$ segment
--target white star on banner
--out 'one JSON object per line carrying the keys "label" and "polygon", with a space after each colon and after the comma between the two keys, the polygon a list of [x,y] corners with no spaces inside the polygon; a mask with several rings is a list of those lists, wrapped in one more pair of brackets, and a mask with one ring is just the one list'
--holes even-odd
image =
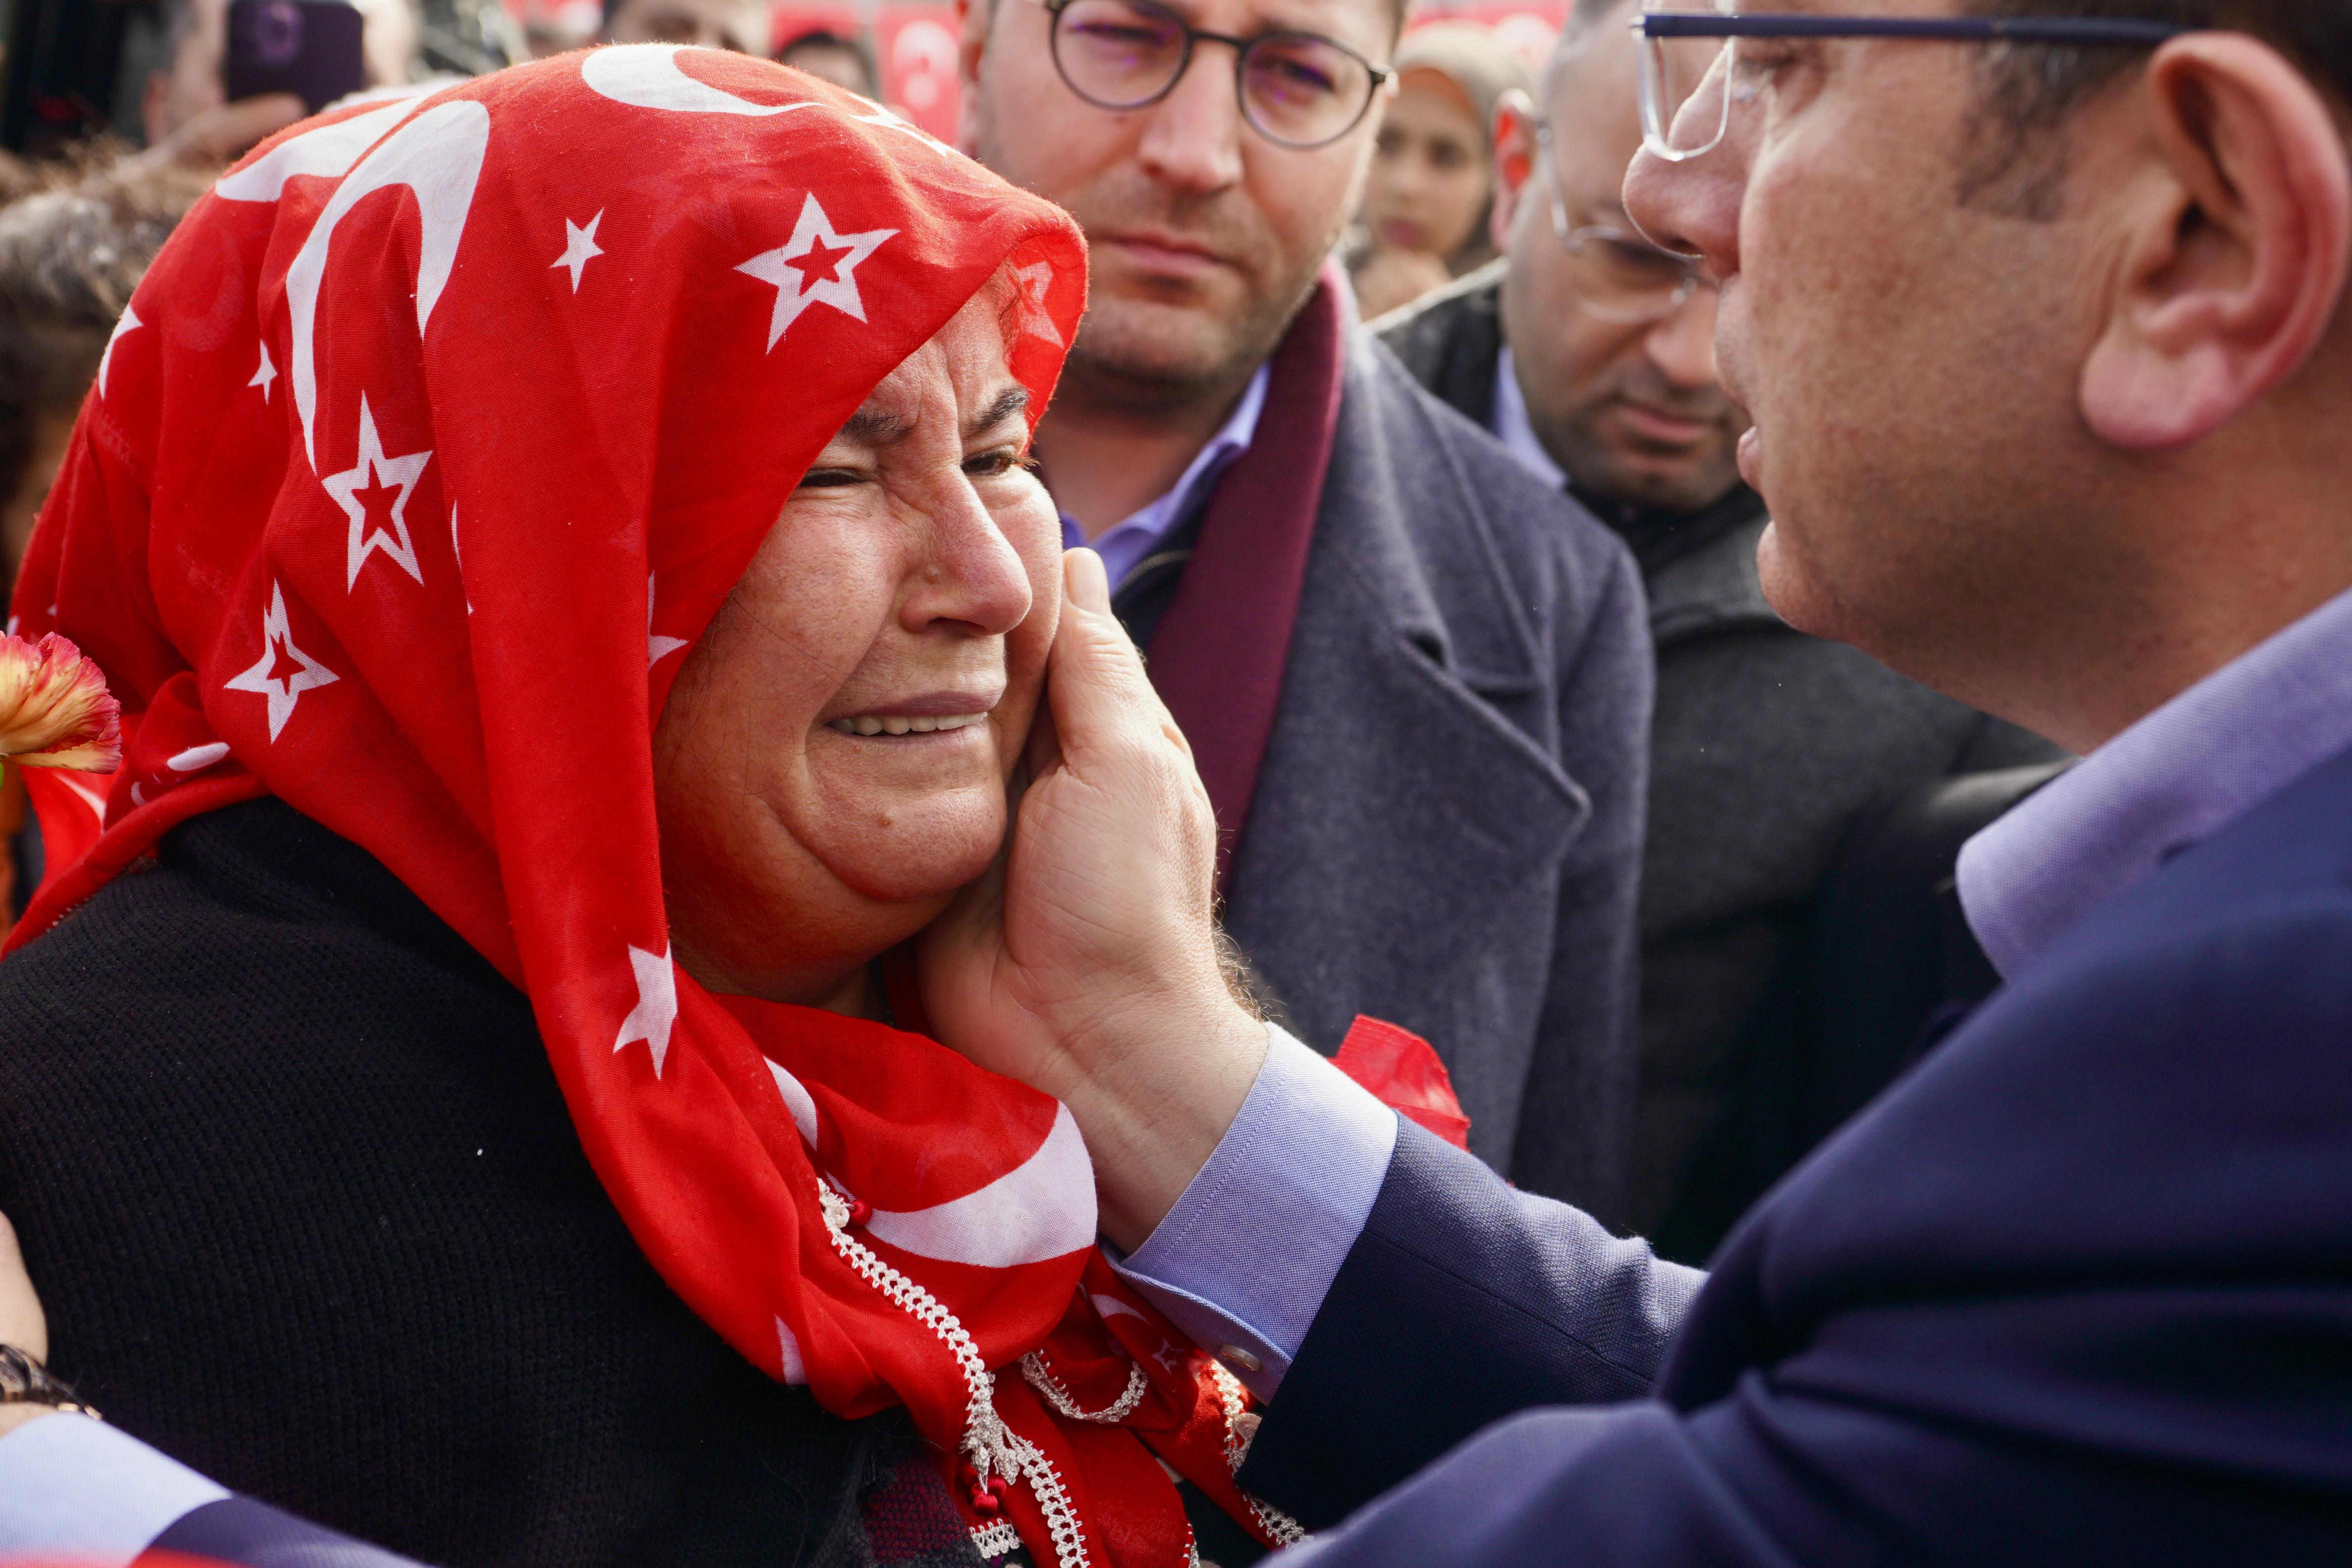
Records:
{"label": "white star on banner", "polygon": [[294,644],[280,585],[273,581],[271,603],[263,618],[264,651],[255,665],[224,682],[225,689],[261,694],[267,699],[269,738],[274,742],[295,710],[301,693],[336,682],[340,678]]}
{"label": "white star on banner", "polygon": [[126,305],[103,350],[96,378],[96,385],[100,398],[106,395],[112,353],[121,338],[128,332],[146,324],[137,317],[133,309]]}
{"label": "white star on banner", "polygon": [[573,224],[568,217],[564,221],[568,237],[565,251],[551,264],[551,268],[566,268],[570,269],[572,290],[576,295],[586,263],[592,258],[606,253],[593,242],[603,214],[602,208],[583,226]]}
{"label": "white star on banner", "polygon": [[[350,520],[347,545],[347,590],[355,585],[358,574],[371,553],[381,551],[421,584],[423,578],[404,516],[408,500],[432,454],[430,450],[393,458],[385,456],[364,393],[361,399],[358,459],[353,468],[324,479],[321,483]],[[386,493],[397,486],[397,495]]]}
{"label": "white star on banner", "polygon": [[246,385],[249,386],[262,389],[266,404],[269,401],[271,385],[278,374],[269,355],[266,342],[259,344],[259,362],[257,371]]}
{"label": "white star on banner", "polygon": [[1014,269],[1014,277],[1020,288],[1024,306],[1024,332],[1045,339],[1054,345],[1062,346],[1065,341],[1049,310],[1046,298],[1054,275],[1052,263],[1039,260]]}
{"label": "white star on banner", "polygon": [[637,1003],[621,1024],[614,1049],[615,1054],[641,1039],[649,1045],[654,1070],[658,1079],[662,1071],[677,1009],[675,978],[669,949],[658,955],[632,945],[627,948],[637,993]]}
{"label": "white star on banner", "polygon": [[648,666],[649,669],[668,654],[689,645],[687,639],[654,635],[652,628],[656,577],[649,573],[647,621],[648,625]]}
{"label": "white star on banner", "polygon": [[793,236],[782,247],[759,254],[734,268],[778,288],[766,345],[771,351],[791,325],[810,306],[824,303],[863,322],[866,320],[854,275],[855,269],[898,230],[883,229],[846,235],[837,234],[814,194],[807,195]]}

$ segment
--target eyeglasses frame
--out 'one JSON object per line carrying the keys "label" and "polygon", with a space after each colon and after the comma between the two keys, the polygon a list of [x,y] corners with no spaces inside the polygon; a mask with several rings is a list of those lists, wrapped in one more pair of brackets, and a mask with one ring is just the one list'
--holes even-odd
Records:
{"label": "eyeglasses frame", "polygon": [[[1237,105],[1244,122],[1267,142],[1293,151],[1312,151],[1338,142],[1360,126],[1384,86],[1396,77],[1393,68],[1375,65],[1353,47],[1328,36],[1291,28],[1274,29],[1247,38],[1195,28],[1186,17],[1155,0],[1127,0],[1128,4],[1166,14],[1185,34],[1184,48],[1176,69],[1163,88],[1145,99],[1128,104],[1104,102],[1078,88],[1061,61],[1059,51],[1060,20],[1075,0],[1035,0],[1049,15],[1049,51],[1059,77],[1073,94],[1094,107],[1121,112],[1148,108],[1164,100],[1181,83],[1192,62],[1198,41],[1221,43],[1234,48],[1234,83]],[[1250,50],[1268,39],[1298,38],[1329,46],[1363,65],[1370,79],[1370,86],[1351,120],[1330,135],[1311,142],[1293,142],[1268,132],[1252,114],[1245,89],[1245,60]]]}
{"label": "eyeglasses frame", "polygon": [[[1720,37],[1728,57],[1741,37],[1836,38],[1879,38],[2086,47],[2109,46],[2153,47],[2199,29],[2191,26],[2132,19],[2071,16],[1949,16],[1915,17],[1670,12],[1643,12],[1627,23],[1638,46],[1655,39]],[[1673,148],[1663,134],[1653,134],[1648,127],[1658,119],[1655,105],[1646,105],[1643,115],[1645,151],[1668,162],[1685,162],[1716,150],[1728,131],[1731,95],[1727,85],[1723,124],[1706,145],[1688,150]],[[1639,72],[1641,91],[1646,100],[1654,92],[1648,70]]]}
{"label": "eyeglasses frame", "polygon": [[1591,235],[1621,236],[1633,240],[1682,265],[1683,277],[1667,303],[1655,310],[1628,311],[1606,309],[1580,297],[1575,301],[1577,308],[1601,320],[1625,325],[1638,325],[1669,319],[1710,282],[1697,258],[1654,245],[1635,229],[1620,229],[1609,224],[1590,224],[1570,228],[1567,200],[1559,186],[1556,145],[1548,116],[1529,101],[1521,109],[1534,127],[1542,162],[1549,166],[1543,182],[1550,210],[1550,226],[1558,243],[1571,256],[1585,257],[1584,237]]}

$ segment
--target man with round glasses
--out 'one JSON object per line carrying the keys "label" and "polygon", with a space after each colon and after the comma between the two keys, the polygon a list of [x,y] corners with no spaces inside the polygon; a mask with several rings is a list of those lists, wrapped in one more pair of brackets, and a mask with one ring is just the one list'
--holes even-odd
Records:
{"label": "man with round glasses", "polygon": [[1446,1059],[1481,1158],[1533,1186],[1615,1215],[1622,1196],[1635,1058],[1633,931],[1650,674],[1637,573],[1608,531],[1417,386],[1356,324],[1331,252],[1358,202],[1387,98],[1403,0],[971,0],[963,18],[965,143],[995,172],[1064,205],[1083,224],[1091,251],[1088,309],[1034,447],[1071,542],[1103,555],[1119,611],[1195,751],[1222,824],[1223,921],[1290,1025],[1320,1051],[1335,1052],[1360,1012],[1424,1035]]}
{"label": "man with round glasses", "polygon": [[1623,174],[1641,142],[1632,0],[1583,0],[1544,74],[1542,105],[1507,97],[1495,129],[1496,262],[1371,327],[1429,389],[1496,434],[1532,471],[1569,491],[1630,543],[1643,572],[1658,666],[1641,907],[1642,1059],[1626,1218],[1666,1257],[1702,1263],[1742,1210],[1899,1068],[1937,1007],[1976,995],[1965,924],[1937,896],[1963,837],[2063,760],[2058,748],[1892,672],[1850,647],[1796,633],[1766,603],[1754,567],[1766,507],[1738,473],[1735,447],[1748,421],[1717,382],[1713,342],[1718,285],[1701,265],[1649,243],[1622,208]]}

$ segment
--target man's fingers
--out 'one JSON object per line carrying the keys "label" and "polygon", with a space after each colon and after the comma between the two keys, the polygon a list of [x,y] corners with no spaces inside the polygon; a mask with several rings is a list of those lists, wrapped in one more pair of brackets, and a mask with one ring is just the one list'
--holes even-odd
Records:
{"label": "man's fingers", "polygon": [[48,1352],[45,1316],[23,1261],[16,1233],[5,1215],[0,1215],[0,1342],[11,1345],[45,1363]]}
{"label": "man's fingers", "polygon": [[1141,658],[1111,608],[1108,581],[1100,558],[1088,549],[1066,551],[1064,561],[1065,607],[1050,659],[1047,696],[1061,756],[1073,761],[1139,724],[1151,724],[1173,735],[1175,727],[1144,670]]}

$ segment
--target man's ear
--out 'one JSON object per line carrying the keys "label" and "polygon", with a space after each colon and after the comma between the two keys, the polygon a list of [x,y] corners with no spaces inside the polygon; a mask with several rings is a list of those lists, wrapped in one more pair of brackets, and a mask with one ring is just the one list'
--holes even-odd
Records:
{"label": "man's ear", "polygon": [[2207,437],[2295,375],[2325,336],[2341,303],[2352,255],[2352,174],[2343,137],[2320,93],[2282,55],[2244,34],[2189,34],[2160,48],[2147,71],[2143,108],[2161,170],[2160,197],[2145,202],[2127,227],[2111,317],[2084,365],[2080,395],[2084,418],[2099,437],[2127,450],[2175,450]]}
{"label": "man's ear", "polygon": [[1538,151],[1535,107],[1529,96],[1519,89],[1510,89],[1499,97],[1494,115],[1492,157],[1494,179],[1489,236],[1497,251],[1508,249],[1510,229],[1519,206],[1522,189],[1532,173]]}

